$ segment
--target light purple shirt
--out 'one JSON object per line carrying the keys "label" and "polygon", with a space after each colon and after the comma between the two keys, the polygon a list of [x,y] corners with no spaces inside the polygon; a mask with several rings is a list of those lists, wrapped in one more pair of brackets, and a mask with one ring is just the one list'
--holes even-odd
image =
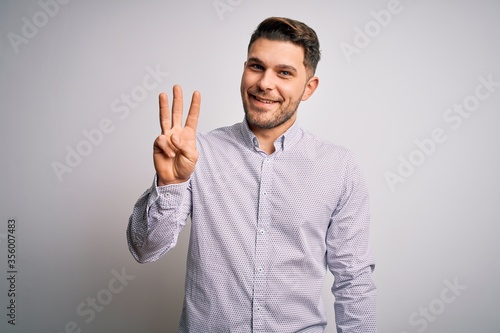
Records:
{"label": "light purple shirt", "polygon": [[376,288],[372,279],[372,272],[375,266],[369,239],[369,200],[366,186],[359,168],[349,150],[317,138],[303,129],[296,123],[274,142],[275,152],[269,155],[260,149],[257,138],[244,122],[197,135],[197,148],[200,156],[194,172],[189,181],[179,184],[156,187],[156,181],[138,200],[129,221],[127,235],[130,251],[138,262],[153,262],[175,246],[178,236],[190,214],[191,228],[187,265],[185,299],[178,332],[202,333],[259,332],[321,333],[326,325],[325,310],[321,294],[325,274],[328,268],[334,275],[333,293],[335,297],[335,314],[338,333],[376,333]]}

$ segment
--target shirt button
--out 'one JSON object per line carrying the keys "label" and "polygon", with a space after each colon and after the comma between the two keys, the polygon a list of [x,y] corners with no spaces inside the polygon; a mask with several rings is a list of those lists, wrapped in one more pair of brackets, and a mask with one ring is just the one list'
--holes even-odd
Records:
{"label": "shirt button", "polygon": [[263,267],[258,267],[257,270],[260,274],[261,273],[264,271]]}
{"label": "shirt button", "polygon": [[264,235],[265,234],[265,230],[264,229],[260,229],[259,232],[259,234]]}
{"label": "shirt button", "polygon": [[263,191],[263,195],[266,196],[267,195],[267,191]]}

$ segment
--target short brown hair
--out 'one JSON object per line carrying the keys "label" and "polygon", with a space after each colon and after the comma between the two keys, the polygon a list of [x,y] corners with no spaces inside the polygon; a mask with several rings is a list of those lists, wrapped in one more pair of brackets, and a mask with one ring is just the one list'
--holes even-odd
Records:
{"label": "short brown hair", "polygon": [[314,74],[321,55],[319,41],[316,32],[311,28],[302,22],[288,18],[280,17],[270,17],[261,22],[252,35],[248,47],[248,52],[252,44],[259,38],[280,41],[289,41],[296,45],[301,46],[304,50],[304,64],[306,68],[312,71],[312,74]]}

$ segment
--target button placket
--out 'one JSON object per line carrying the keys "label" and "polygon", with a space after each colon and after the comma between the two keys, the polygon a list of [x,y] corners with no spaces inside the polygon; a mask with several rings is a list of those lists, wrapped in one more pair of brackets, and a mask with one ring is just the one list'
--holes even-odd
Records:
{"label": "button placket", "polygon": [[265,300],[265,290],[267,283],[267,269],[269,240],[268,233],[270,222],[270,206],[269,197],[272,180],[272,158],[266,157],[262,159],[261,172],[261,177],[257,225],[256,234],[255,263],[254,296],[253,303],[254,309],[253,326],[259,333],[263,328],[263,316]]}

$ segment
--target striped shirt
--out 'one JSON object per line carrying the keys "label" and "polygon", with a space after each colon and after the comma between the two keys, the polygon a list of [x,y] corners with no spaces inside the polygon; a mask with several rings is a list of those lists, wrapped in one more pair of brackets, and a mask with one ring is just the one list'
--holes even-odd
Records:
{"label": "striped shirt", "polygon": [[322,298],[322,287],[326,271],[330,270],[334,276],[332,291],[335,297],[334,310],[338,333],[376,333],[376,288],[372,279],[372,272],[375,266],[369,240],[369,198],[361,172],[350,151],[345,148],[317,138],[300,127],[296,122],[274,142],[275,150],[270,156],[259,148],[259,142],[245,121],[197,136],[198,161],[189,182],[157,187],[156,182],[139,198],[130,217],[127,233],[129,249],[138,262],[153,262],[174,247],[187,218],[191,215],[191,231],[188,251],[185,298],[178,332],[200,333],[259,332],[322,333],[326,325],[325,307]]}

